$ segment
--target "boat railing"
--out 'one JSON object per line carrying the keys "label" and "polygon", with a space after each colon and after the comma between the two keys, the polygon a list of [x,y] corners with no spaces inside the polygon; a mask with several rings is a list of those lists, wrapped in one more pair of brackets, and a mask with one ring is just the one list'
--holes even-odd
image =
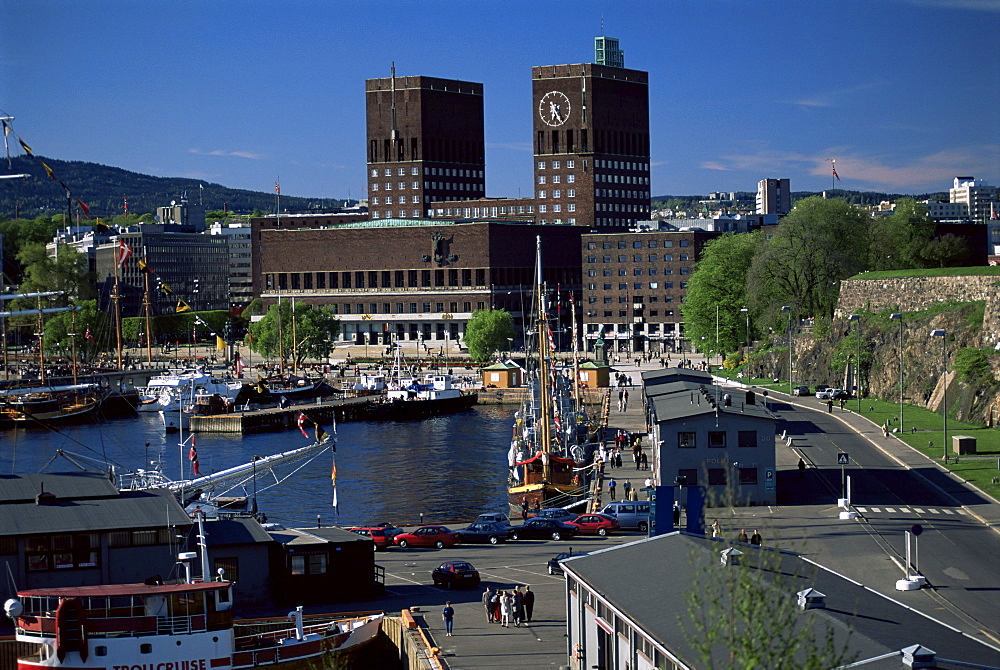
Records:
{"label": "boat railing", "polygon": [[207,618],[203,615],[196,615],[192,616],[156,616],[157,634],[183,634],[197,632],[203,632],[207,630],[206,624]]}

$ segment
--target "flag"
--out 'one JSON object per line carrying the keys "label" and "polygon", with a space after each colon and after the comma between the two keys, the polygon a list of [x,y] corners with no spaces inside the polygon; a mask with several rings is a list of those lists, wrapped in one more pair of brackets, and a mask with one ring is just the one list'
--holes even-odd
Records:
{"label": "flag", "polygon": [[241,358],[237,352],[234,363],[235,372],[237,377],[242,377],[243,375],[244,365]]}
{"label": "flag", "polygon": [[127,245],[123,239],[119,239],[119,243],[118,266],[123,268],[127,267],[128,260],[132,254],[132,248]]}
{"label": "flag", "polygon": [[90,210],[89,206],[84,202],[77,197],[76,201],[82,210],[86,218],[90,218],[89,214]]}
{"label": "flag", "polygon": [[280,195],[280,181],[275,181],[274,185],[276,194]]}
{"label": "flag", "polygon": [[835,177],[839,183],[841,180],[834,166],[832,170],[833,177]]}
{"label": "flag", "polygon": [[96,340],[95,339],[91,333],[90,329],[91,328],[87,327],[84,335],[85,339],[92,342]]}
{"label": "flag", "polygon": [[308,419],[308,417],[301,411],[298,413],[297,424],[300,431],[304,437],[309,438],[309,436],[304,427],[305,424]]}
{"label": "flag", "polygon": [[138,265],[140,272],[151,274],[155,274],[151,267],[147,263],[144,258],[138,260]]}
{"label": "flag", "polygon": [[184,301],[179,298],[175,309],[175,313],[180,313],[190,311],[190,306]]}
{"label": "flag", "polygon": [[316,442],[321,443],[325,441],[328,437],[327,432],[319,424],[315,424],[315,434]]}
{"label": "flag", "polygon": [[123,196],[124,208],[124,212],[125,216],[128,216],[129,210],[127,198],[127,196]]}
{"label": "flag", "polygon": [[56,179],[54,171],[45,163],[42,161],[40,161],[41,164],[49,178],[53,181]]}
{"label": "flag", "polygon": [[222,351],[226,349],[226,342],[222,338],[217,335],[216,338],[216,351]]}
{"label": "flag", "polygon": [[191,439],[191,447],[189,453],[189,459],[191,463],[193,473],[195,477],[200,476],[200,468],[198,456],[196,448],[194,435]]}
{"label": "flag", "polygon": [[332,506],[337,512],[339,515],[339,509],[336,486],[337,475],[335,455],[332,458],[331,473],[332,495]]}
{"label": "flag", "polygon": [[109,229],[107,225],[103,223],[103,221],[98,217],[95,225],[93,229],[95,233],[108,233]]}
{"label": "flag", "polygon": [[256,384],[256,390],[258,394],[265,394],[269,392],[269,390],[265,380],[261,377]]}
{"label": "flag", "polygon": [[27,155],[33,157],[32,148],[24,142],[22,138],[18,138],[19,143]]}
{"label": "flag", "polygon": [[10,153],[7,137],[12,132],[6,121],[7,120],[0,120],[2,123],[4,140],[5,150],[8,161],[8,169],[11,165]]}

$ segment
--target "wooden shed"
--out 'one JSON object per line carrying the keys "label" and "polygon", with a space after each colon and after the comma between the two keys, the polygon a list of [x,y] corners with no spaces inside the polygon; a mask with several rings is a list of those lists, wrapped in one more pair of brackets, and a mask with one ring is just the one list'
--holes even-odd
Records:
{"label": "wooden shed", "polygon": [[610,374],[610,366],[605,366],[599,365],[591,361],[587,361],[579,365],[579,380],[581,384],[586,384],[587,388],[605,388],[609,386]]}
{"label": "wooden shed", "polygon": [[524,370],[518,365],[509,360],[505,362],[498,362],[492,365],[482,368],[482,379],[483,387],[488,388],[517,388],[522,386],[524,382]]}

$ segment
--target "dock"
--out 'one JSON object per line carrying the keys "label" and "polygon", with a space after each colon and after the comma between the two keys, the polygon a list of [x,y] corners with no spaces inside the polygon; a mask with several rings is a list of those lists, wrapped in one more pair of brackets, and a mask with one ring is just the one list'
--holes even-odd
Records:
{"label": "dock", "polygon": [[280,407],[243,411],[213,415],[191,415],[189,429],[193,433],[214,433],[247,434],[284,431],[297,428],[299,413],[304,414],[310,422],[310,428],[313,423],[328,426],[335,421],[342,422],[357,420],[371,401],[370,397],[355,397],[343,399],[330,400],[318,398],[311,402]]}

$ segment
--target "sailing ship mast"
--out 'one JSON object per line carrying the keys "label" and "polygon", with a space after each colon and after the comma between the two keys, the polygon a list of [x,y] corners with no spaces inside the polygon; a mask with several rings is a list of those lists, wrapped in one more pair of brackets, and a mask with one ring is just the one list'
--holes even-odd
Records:
{"label": "sailing ship mast", "polygon": [[543,288],[541,246],[541,236],[536,236],[536,284],[537,306],[536,328],[538,340],[539,362],[539,391],[541,424],[539,437],[541,456],[543,468],[543,482],[551,482],[551,464],[550,460],[551,446],[551,419],[550,414],[552,407],[551,387],[549,365],[549,358],[551,354],[549,347],[546,301]]}

